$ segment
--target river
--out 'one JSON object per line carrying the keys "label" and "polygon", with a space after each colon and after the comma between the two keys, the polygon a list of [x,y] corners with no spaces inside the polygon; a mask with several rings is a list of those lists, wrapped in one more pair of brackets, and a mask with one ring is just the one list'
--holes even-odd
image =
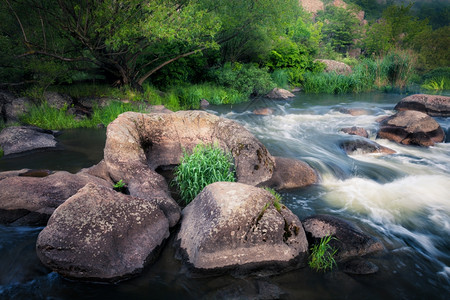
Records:
{"label": "river", "polygon": [[[267,278],[237,278],[226,276],[207,278],[192,278],[186,275],[179,261],[174,258],[174,251],[169,241],[159,260],[145,271],[140,277],[114,285],[76,282],[65,279],[43,267],[36,256],[34,248],[37,235],[42,228],[0,226],[0,298],[14,299],[260,299],[269,295],[287,299],[447,299],[450,294],[450,143],[444,143],[428,148],[399,145],[385,140],[376,140],[380,144],[398,152],[393,155],[356,154],[349,156],[339,146],[344,141],[356,138],[339,132],[342,127],[360,126],[368,130],[371,139],[375,139],[379,115],[393,114],[393,106],[406,95],[395,94],[370,93],[357,95],[298,95],[294,100],[280,101],[261,99],[234,106],[209,107],[208,111],[239,122],[249,130],[275,155],[304,160],[320,172],[321,183],[305,189],[281,192],[284,204],[302,219],[313,214],[322,213],[334,215],[350,221],[381,241],[386,248],[386,252],[368,259],[379,267],[377,274],[361,276],[348,275],[338,270],[328,273],[318,273],[306,268]],[[67,170],[73,172],[101,160],[105,131],[67,131],[59,137],[63,148],[51,153],[58,153],[58,159],[50,158],[46,152],[32,155],[0,160],[0,170],[18,169],[22,167]],[[275,113],[268,116],[258,116],[251,113],[253,109],[270,106]],[[436,118],[448,135],[450,127],[450,118]],[[351,108],[365,110],[364,114],[353,116],[342,111]]]}

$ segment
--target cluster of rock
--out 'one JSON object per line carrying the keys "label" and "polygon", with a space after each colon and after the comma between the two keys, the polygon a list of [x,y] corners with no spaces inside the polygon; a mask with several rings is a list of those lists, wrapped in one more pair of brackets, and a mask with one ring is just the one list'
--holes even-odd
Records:
{"label": "cluster of rock", "polygon": [[[175,238],[179,256],[193,272],[245,274],[249,273],[270,274],[305,266],[308,250],[314,239],[309,239],[302,223],[288,208],[275,204],[274,196],[258,186],[270,186],[278,189],[303,187],[319,182],[316,172],[304,162],[272,156],[260,142],[242,126],[232,121],[201,111],[187,111],[174,113],[124,113],[108,126],[103,162],[77,173],[20,170],[0,173],[0,223],[20,225],[46,225],[37,239],[37,253],[43,264],[66,277],[99,281],[119,281],[138,274],[157,257],[174,228],[179,224],[180,228]],[[216,143],[225,150],[231,152],[235,163],[237,183],[217,183],[207,186],[183,211],[171,196],[167,181],[157,171],[177,165],[184,149],[190,149],[199,143]],[[364,242],[353,244],[342,239],[352,257],[366,254],[383,249],[380,243],[367,236],[373,243]],[[124,180],[128,185],[129,196],[113,191],[113,183]],[[322,234],[341,234],[342,229],[336,228]],[[342,260],[347,260],[349,255],[342,255]],[[358,231],[354,238],[364,233]],[[342,221],[335,221],[330,228]]]}
{"label": "cluster of rock", "polygon": [[[391,116],[382,117],[379,121],[380,125],[377,134],[377,138],[387,139],[405,145],[414,145],[428,147],[445,141],[445,133],[439,124],[433,117],[450,117],[450,97],[442,96],[419,94],[406,97],[399,102],[395,107],[398,112]],[[341,146],[347,154],[362,153],[375,153],[392,154],[396,151],[380,145],[375,142],[368,139],[369,136],[365,128],[353,127],[348,128],[342,128],[341,131],[348,134],[363,137],[343,142]],[[353,111],[341,111],[347,113],[354,115]]]}

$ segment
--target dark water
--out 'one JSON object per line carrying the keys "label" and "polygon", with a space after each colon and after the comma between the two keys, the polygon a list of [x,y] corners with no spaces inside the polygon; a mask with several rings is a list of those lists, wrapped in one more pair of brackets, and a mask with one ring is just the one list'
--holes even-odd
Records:
{"label": "dark water", "polygon": [[[396,150],[397,154],[387,156],[367,155],[346,155],[338,145],[343,141],[354,138],[338,132],[341,127],[360,126],[368,129],[371,139],[375,139],[377,124],[375,119],[382,115],[393,113],[392,108],[405,95],[391,94],[366,94],[342,96],[316,95],[310,96],[300,95],[293,101],[271,101],[264,99],[231,107],[211,107],[210,112],[238,121],[245,126],[263,142],[272,154],[305,160],[320,172],[321,184],[310,188],[282,193],[286,205],[301,218],[318,213],[327,213],[349,220],[382,241],[387,251],[369,260],[380,267],[376,274],[364,276],[350,276],[337,270],[330,273],[316,273],[306,268],[267,278],[235,278],[228,276],[208,278],[191,278],[185,274],[181,265],[174,257],[174,251],[169,240],[159,260],[151,266],[138,278],[113,285],[74,282],[65,279],[45,269],[36,257],[34,243],[41,228],[0,226],[0,298],[9,299],[270,299],[277,296],[283,299],[449,299],[450,290],[450,144],[446,143],[429,148],[408,147],[395,144],[385,140],[376,140],[381,144]],[[59,162],[48,161],[52,156],[39,158],[39,167],[65,169],[74,172],[100,160],[104,141],[104,132],[90,133],[86,137],[74,130],[62,144],[70,144],[65,151],[61,151]],[[36,157],[47,153],[38,153],[31,156],[0,161],[0,169],[30,167],[27,163],[36,163]],[[276,112],[271,116],[256,116],[248,112],[256,108],[269,106]],[[356,117],[341,112],[348,108],[366,109],[365,114]],[[450,120],[440,118],[439,122],[446,131],[450,128]],[[92,143],[85,142],[90,136]]]}

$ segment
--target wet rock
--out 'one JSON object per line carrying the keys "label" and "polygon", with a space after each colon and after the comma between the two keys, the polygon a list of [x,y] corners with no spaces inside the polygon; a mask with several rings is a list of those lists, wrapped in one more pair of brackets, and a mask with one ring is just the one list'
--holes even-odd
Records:
{"label": "wet rock", "polygon": [[326,65],[324,72],[328,73],[330,72],[334,72],[338,74],[344,75],[348,75],[352,73],[352,70],[350,66],[342,62],[334,61],[336,60],[320,59],[315,60],[321,62]]}
{"label": "wet rock", "polygon": [[370,113],[368,110],[359,108],[339,108],[339,110],[338,111],[344,114],[349,114],[353,116],[369,115]]}
{"label": "wet rock", "polygon": [[205,99],[201,99],[200,103],[200,107],[203,108],[205,108],[209,106],[211,104]]}
{"label": "wet rock", "polygon": [[410,110],[419,111],[428,114],[429,116],[446,117],[450,117],[450,97],[446,96],[435,95],[419,94],[415,94],[404,98],[396,105],[394,109],[400,111]]}
{"label": "wet rock", "polygon": [[269,108],[258,108],[260,109],[255,109],[253,112],[253,114],[258,115],[263,115],[265,116],[274,114],[273,113],[273,109]]}
{"label": "wet rock", "polygon": [[25,172],[19,173],[18,176],[27,177],[36,177],[40,178],[42,177],[46,177],[50,175],[55,173],[56,172],[46,169],[30,169]]}
{"label": "wet rock", "polygon": [[177,243],[179,247],[179,253],[188,267],[195,272],[212,273],[220,273],[228,271],[234,274],[245,274],[255,272],[259,274],[270,274],[284,271],[304,266],[308,248],[307,240],[300,222],[292,212],[284,206],[275,209],[273,195],[266,190],[243,184],[226,182],[218,182],[207,186],[183,211],[183,217],[180,230],[177,237]]}
{"label": "wet rock", "polygon": [[29,170],[24,170],[19,172],[4,172],[0,173],[0,224],[29,225],[45,225],[48,219],[55,209],[71,196],[75,194],[81,188],[90,182],[94,182],[108,186],[111,185],[101,179],[87,175],[76,175],[63,171],[56,172],[44,177],[37,177],[21,176],[31,171]]}
{"label": "wet rock", "polygon": [[53,131],[47,130],[32,126],[13,126],[3,129],[0,133],[0,145],[4,151],[4,155],[16,154],[24,152],[38,149],[55,148],[57,144]]}
{"label": "wet rock", "polygon": [[368,133],[364,128],[360,127],[352,126],[354,127],[350,127],[342,128],[340,131],[350,135],[355,135],[367,138],[369,137],[369,135]]}
{"label": "wet rock", "polygon": [[236,170],[237,180],[244,183],[255,185],[267,180],[272,177],[275,162],[265,147],[250,133],[242,126],[235,122],[201,111],[180,111],[172,114],[144,114],[129,112],[122,114],[108,126],[106,143],[104,151],[104,160],[109,174],[113,180],[117,182],[121,179],[127,183],[131,195],[154,200],[156,196],[166,200],[161,201],[161,209],[170,216],[171,227],[179,220],[180,210],[177,204],[170,198],[169,190],[166,182],[162,176],[155,172],[155,169],[178,165],[184,150],[191,151],[196,144],[203,143],[208,144],[216,142],[223,149],[232,153]]}
{"label": "wet rock", "polygon": [[387,147],[382,146],[375,142],[367,139],[353,139],[355,140],[350,140],[343,142],[340,146],[346,153],[350,155],[357,154],[395,154],[395,151]]}
{"label": "wet rock", "polygon": [[336,260],[341,261],[353,257],[363,256],[369,254],[384,250],[384,246],[377,240],[361,231],[361,230],[351,223],[336,217],[328,215],[316,215],[304,219],[302,222],[304,228],[310,244],[318,243],[322,237],[332,235],[335,239],[330,240],[330,245],[339,250],[336,254]]}
{"label": "wet rock", "polygon": [[288,158],[279,157],[275,157],[275,167],[273,175],[271,179],[259,185],[273,188],[278,190],[283,189],[289,189],[300,188],[315,184],[319,181],[318,176],[315,170],[306,163],[299,160]]}
{"label": "wet rock", "polygon": [[22,98],[16,98],[14,99],[10,102],[5,103],[3,109],[4,113],[4,117],[6,121],[5,123],[9,124],[13,123],[17,123],[21,120],[19,120],[20,116],[28,112],[33,102],[31,99],[24,97],[20,97]]}
{"label": "wet rock", "polygon": [[56,92],[44,92],[44,97],[46,101],[49,106],[57,109],[70,108],[73,102],[73,99],[67,95],[60,94]]}
{"label": "wet rock", "polygon": [[380,127],[377,138],[383,138],[407,145],[432,146],[436,143],[443,142],[445,138],[444,132],[440,125],[431,117],[424,113],[410,110],[402,111],[384,120],[380,123]]}
{"label": "wet rock", "polygon": [[343,272],[348,273],[346,274],[363,275],[367,275],[376,273],[380,269],[375,264],[369,261],[359,258],[355,258],[357,259],[352,259],[344,263],[343,264],[341,268]]}
{"label": "wet rock", "polygon": [[273,99],[287,99],[295,97],[295,95],[287,90],[279,88],[274,88],[273,90],[266,95],[266,97]]}
{"label": "wet rock", "polygon": [[119,281],[139,274],[147,264],[155,259],[163,242],[169,235],[169,223],[163,212],[154,204],[146,200],[124,195],[107,188],[90,183],[55,210],[47,225],[39,235],[36,247],[38,256],[44,265],[64,276],[84,280],[107,281]]}

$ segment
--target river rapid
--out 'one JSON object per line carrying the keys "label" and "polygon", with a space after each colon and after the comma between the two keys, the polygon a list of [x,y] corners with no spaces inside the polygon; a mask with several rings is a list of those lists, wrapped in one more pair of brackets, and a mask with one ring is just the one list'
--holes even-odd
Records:
{"label": "river rapid", "polygon": [[[317,273],[306,268],[267,278],[235,278],[228,276],[208,278],[192,278],[186,274],[179,261],[174,258],[174,251],[169,240],[159,260],[148,268],[140,277],[114,285],[76,282],[64,279],[41,265],[35,254],[35,242],[41,228],[0,226],[0,299],[237,299],[265,299],[269,296],[285,299],[447,299],[450,294],[450,143],[442,143],[430,148],[399,145],[386,140],[375,140],[380,144],[396,151],[394,155],[353,154],[349,156],[339,147],[342,142],[357,138],[338,131],[344,127],[359,126],[368,130],[370,139],[375,139],[378,124],[375,120],[380,116],[394,114],[393,106],[406,95],[375,93],[337,96],[299,94],[294,100],[278,101],[259,99],[235,106],[210,107],[207,111],[240,122],[265,145],[272,155],[301,159],[316,169],[320,175],[320,183],[305,189],[281,192],[284,204],[302,219],[313,214],[323,213],[337,216],[352,222],[381,241],[386,248],[386,252],[370,258],[380,269],[376,274],[360,276],[348,275],[338,270],[328,273]],[[81,133],[75,131],[65,142],[63,133],[61,143],[69,146],[57,151],[61,159],[44,159],[47,154],[39,153],[34,155],[0,160],[0,170],[31,168],[63,169],[73,172],[93,164],[101,159],[101,150],[104,144],[104,131],[98,131],[92,142],[84,144]],[[272,107],[274,114],[267,116],[256,116],[251,111],[262,107]],[[450,118],[436,118],[449,136]],[[364,110],[363,114],[355,116],[343,112],[351,108]]]}

